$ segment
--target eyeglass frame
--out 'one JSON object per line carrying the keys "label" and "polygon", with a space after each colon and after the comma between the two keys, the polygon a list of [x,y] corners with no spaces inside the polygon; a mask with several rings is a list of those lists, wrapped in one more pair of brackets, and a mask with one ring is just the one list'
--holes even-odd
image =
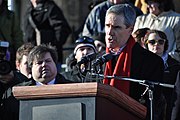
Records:
{"label": "eyeglass frame", "polygon": [[[155,45],[156,43],[160,45],[162,45],[165,44],[166,41],[165,39],[154,40],[156,39],[148,40],[146,42],[148,44],[148,43],[152,45]],[[150,41],[153,41],[153,43],[150,42]],[[160,41],[161,41],[161,42]],[[163,42],[162,41],[163,41]],[[162,43],[161,43],[162,42]]]}

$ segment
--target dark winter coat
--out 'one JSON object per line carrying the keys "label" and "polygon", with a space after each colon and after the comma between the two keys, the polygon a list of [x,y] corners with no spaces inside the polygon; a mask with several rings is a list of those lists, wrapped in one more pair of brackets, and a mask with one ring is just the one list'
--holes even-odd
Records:
{"label": "dark winter coat", "polygon": [[29,16],[31,16],[37,28],[40,32],[41,38],[41,43],[45,43],[46,44],[50,43],[52,45],[56,46],[58,54],[58,60],[61,64],[62,62],[62,49],[63,45],[66,41],[71,31],[70,27],[67,22],[65,18],[61,9],[56,5],[54,1],[50,0],[43,0],[37,5],[36,9],[35,7],[34,9],[32,5],[27,9],[24,20],[24,41],[27,42],[31,42],[35,44],[36,44],[36,34],[35,30],[29,20]]}

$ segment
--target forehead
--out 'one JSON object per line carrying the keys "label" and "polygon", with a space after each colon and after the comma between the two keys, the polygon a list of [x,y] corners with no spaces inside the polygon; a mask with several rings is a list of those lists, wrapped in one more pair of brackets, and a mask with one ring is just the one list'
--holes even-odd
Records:
{"label": "forehead", "polygon": [[161,37],[156,33],[150,33],[148,37],[149,40],[156,39],[160,39]]}
{"label": "forehead", "polygon": [[110,13],[108,14],[107,14],[105,22],[107,24],[117,25],[120,24],[124,24],[124,19],[123,15],[117,15],[114,13]]}
{"label": "forehead", "polygon": [[50,52],[45,52],[43,53],[39,54],[41,55],[36,55],[34,61],[41,60],[51,58],[53,57],[51,56]]}
{"label": "forehead", "polygon": [[79,50],[79,51],[84,49],[93,50],[93,48],[89,46],[82,46],[80,47],[79,47],[77,51]]}

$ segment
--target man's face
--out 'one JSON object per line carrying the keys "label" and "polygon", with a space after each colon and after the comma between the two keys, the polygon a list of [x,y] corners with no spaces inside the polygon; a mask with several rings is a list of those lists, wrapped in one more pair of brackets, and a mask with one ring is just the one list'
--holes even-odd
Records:
{"label": "man's face", "polygon": [[77,60],[77,62],[79,62],[83,56],[87,55],[91,53],[94,53],[94,51],[92,47],[86,46],[85,46],[78,48],[75,56],[75,57]]}
{"label": "man's face", "polygon": [[30,72],[28,68],[27,57],[27,55],[23,55],[22,59],[20,63],[16,63],[16,66],[19,71],[26,76],[29,77],[29,72]]}
{"label": "man's face", "polygon": [[132,32],[131,26],[127,28],[124,24],[124,19],[123,15],[117,15],[113,13],[109,13],[106,17],[105,22],[105,27],[106,39],[105,37],[106,41],[106,46],[110,49],[114,51],[118,51],[120,47],[123,47],[127,42]]}
{"label": "man's face", "polygon": [[159,7],[159,4],[155,2],[151,1],[150,2],[149,0],[148,5],[149,12],[155,15],[159,15],[161,12],[158,7]]}
{"label": "man's face", "polygon": [[32,69],[32,73],[33,79],[42,83],[47,83],[52,80],[54,79],[57,74],[57,70],[56,65],[51,56],[49,52],[48,52],[43,55],[45,56],[41,56],[43,57],[37,60],[35,59],[33,62]]}

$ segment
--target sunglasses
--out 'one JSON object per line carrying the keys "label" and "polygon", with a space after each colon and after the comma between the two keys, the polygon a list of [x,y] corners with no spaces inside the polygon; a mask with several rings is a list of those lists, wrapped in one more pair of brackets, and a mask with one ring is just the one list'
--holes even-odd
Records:
{"label": "sunglasses", "polygon": [[94,40],[91,38],[85,36],[83,37],[82,37],[76,40],[75,42],[76,44],[79,43],[90,43],[90,44],[94,43]]}
{"label": "sunglasses", "polygon": [[156,44],[156,43],[160,45],[162,45],[166,42],[165,41],[164,39],[159,39],[161,40],[149,40],[146,42],[152,45]]}

